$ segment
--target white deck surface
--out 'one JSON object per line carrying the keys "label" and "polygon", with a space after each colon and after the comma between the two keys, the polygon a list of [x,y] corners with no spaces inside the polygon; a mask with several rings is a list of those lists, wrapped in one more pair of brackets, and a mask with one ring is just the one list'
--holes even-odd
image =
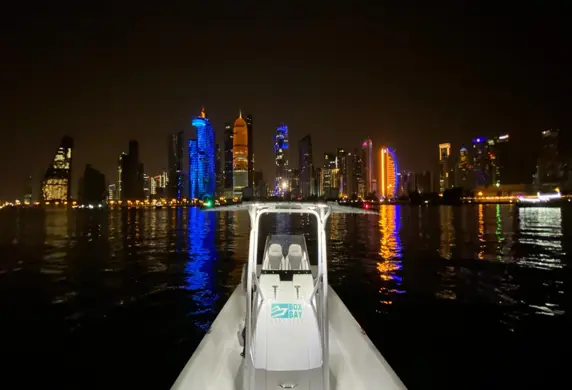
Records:
{"label": "white deck surface", "polygon": [[[404,385],[366,335],[362,333],[361,328],[331,286],[328,291],[328,306],[330,322],[329,330],[331,385],[331,390],[369,390],[382,389],[386,390],[405,389]],[[214,322],[209,333],[205,336],[172,387],[173,390],[242,390],[242,381],[240,374],[243,358],[239,355],[242,350],[237,334],[244,320],[246,297],[240,285],[233,293]]]}

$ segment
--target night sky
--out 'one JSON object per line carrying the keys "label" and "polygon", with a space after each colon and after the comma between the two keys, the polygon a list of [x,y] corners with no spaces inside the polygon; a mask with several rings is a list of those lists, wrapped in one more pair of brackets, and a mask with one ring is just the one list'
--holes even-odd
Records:
{"label": "night sky", "polygon": [[64,133],[75,138],[73,192],[87,162],[106,174],[110,183],[116,180],[117,158],[132,138],[140,142],[141,158],[149,175],[166,168],[167,133],[190,128],[190,120],[204,106],[213,124],[218,142],[222,143],[223,123],[237,118],[239,108],[254,115],[255,169],[262,169],[267,180],[275,178],[272,151],[274,130],[281,121],[289,124],[292,166],[297,167],[297,142],[306,134],[312,134],[315,165],[321,166],[323,152],[355,147],[369,135],[377,148],[383,143],[396,149],[401,168],[419,170],[436,168],[438,142],[451,142],[455,151],[474,137],[508,132],[524,145],[537,145],[542,127],[570,131],[571,69],[565,2],[541,1],[536,7],[496,2],[479,8],[462,5],[465,1],[429,2],[394,1],[393,7],[363,8],[359,2],[312,2],[269,1],[260,9],[241,1],[214,2],[217,6],[191,4],[184,8],[166,7],[157,9],[133,2],[129,7],[97,2],[94,9],[74,8],[67,5],[38,8],[26,3],[26,9],[3,8],[0,18],[0,130],[1,199],[12,199],[23,196],[26,175],[34,175],[35,198],[40,181]]}

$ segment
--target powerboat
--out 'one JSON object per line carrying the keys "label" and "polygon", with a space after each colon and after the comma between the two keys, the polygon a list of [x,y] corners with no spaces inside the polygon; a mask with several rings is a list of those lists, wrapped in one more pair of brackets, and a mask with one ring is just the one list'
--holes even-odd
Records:
{"label": "powerboat", "polygon": [[[209,209],[204,211],[249,211],[251,225],[248,260],[243,269],[241,282],[230,297],[173,385],[172,390],[263,390],[274,389],[319,390],[343,390],[405,389],[404,385],[365,333],[336,293],[328,284],[325,222],[332,213],[378,214],[372,211],[329,203],[303,203],[277,202],[272,203],[246,203]],[[308,214],[317,220],[317,257],[311,258],[303,235],[268,234],[263,249],[259,245],[259,228],[262,215],[281,213]]]}

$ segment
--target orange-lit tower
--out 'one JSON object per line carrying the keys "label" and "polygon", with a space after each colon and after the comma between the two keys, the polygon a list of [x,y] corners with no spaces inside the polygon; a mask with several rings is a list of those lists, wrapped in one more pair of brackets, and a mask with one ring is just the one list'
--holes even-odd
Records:
{"label": "orange-lit tower", "polygon": [[396,196],[399,183],[398,182],[398,164],[394,150],[386,147],[382,147],[379,152],[379,165],[378,194],[380,198],[392,198]]}
{"label": "orange-lit tower", "polygon": [[242,117],[242,113],[240,112],[238,117],[234,123],[233,132],[233,188],[235,196],[242,196],[242,189],[249,186],[248,181],[248,130],[246,121]]}

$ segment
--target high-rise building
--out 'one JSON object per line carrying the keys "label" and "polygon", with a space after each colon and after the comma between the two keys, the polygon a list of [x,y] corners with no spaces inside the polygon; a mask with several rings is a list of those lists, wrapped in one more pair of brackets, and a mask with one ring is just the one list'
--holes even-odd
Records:
{"label": "high-rise building", "polygon": [[117,189],[115,184],[110,184],[109,186],[108,184],[107,197],[107,201],[114,201],[118,200],[117,197]]}
{"label": "high-rise building", "polygon": [[85,168],[83,176],[80,180],[79,197],[79,202],[85,205],[92,204],[101,204],[108,198],[108,191],[106,184],[105,175],[99,171],[95,169],[88,163]]}
{"label": "high-rise building", "polygon": [[139,145],[137,141],[131,140],[129,143],[129,151],[127,154],[123,153],[120,158],[121,192],[122,200],[128,200],[135,201],[144,199],[144,194],[143,165],[139,160]]}
{"label": "high-rise building", "polygon": [[336,158],[335,154],[331,153],[325,153],[323,167],[321,171],[322,177],[321,184],[322,182],[322,194],[327,198],[337,198],[339,193],[338,180],[338,171],[336,167]]}
{"label": "high-rise building", "polygon": [[363,171],[365,167],[363,163],[364,159],[363,158],[364,154],[363,149],[356,149],[352,153],[348,153],[347,159],[348,181],[348,196],[352,197],[354,196],[364,198],[366,193],[366,188]]}
{"label": "high-rise building", "polygon": [[432,176],[431,171],[427,171],[419,172],[415,174],[415,190],[421,194],[427,194],[432,192]]}
{"label": "high-rise building", "polygon": [[473,140],[473,172],[475,180],[475,186],[478,187],[487,186],[491,183],[491,179],[490,175],[491,171],[490,166],[490,154],[489,156],[490,146],[485,137],[478,137]]}
{"label": "high-rise building", "polygon": [[68,202],[72,199],[71,190],[72,156],[73,140],[70,136],[64,136],[61,141],[60,145],[52,162],[46,172],[42,181],[41,186],[42,200],[45,202]]}
{"label": "high-rise building", "polygon": [[451,147],[450,143],[443,143],[439,145],[439,192],[442,193],[447,189],[451,187],[450,177],[451,165]]}
{"label": "high-rise building", "polygon": [[513,176],[510,170],[511,161],[510,160],[510,144],[509,142],[510,138],[509,134],[504,134],[489,140],[490,151],[489,149],[490,173],[490,184],[498,186],[502,184],[518,184],[516,183],[510,183],[515,180],[510,176]]}
{"label": "high-rise building", "polygon": [[336,167],[338,171],[338,178],[337,178],[339,190],[340,194],[348,195],[348,173],[347,154],[344,148],[338,148],[336,155]]}
{"label": "high-rise building", "polygon": [[188,151],[189,159],[189,197],[192,199],[197,198],[201,200],[214,197],[216,184],[216,173],[215,168],[216,162],[215,137],[213,127],[207,117],[203,106],[199,116],[192,119],[192,124],[196,129],[196,139],[189,141],[189,147]]}
{"label": "high-rise building", "polygon": [[189,139],[188,143],[189,157],[189,197],[191,200],[200,199],[199,180],[199,160],[198,143],[196,139]]}
{"label": "high-rise building", "polygon": [[179,131],[179,132],[169,135],[168,142],[168,166],[169,184],[167,188],[167,195],[169,199],[181,200],[183,196],[183,187],[184,167],[183,163],[184,153],[184,131]]}
{"label": "high-rise building", "polygon": [[473,171],[472,161],[471,161],[468,150],[464,147],[461,147],[459,154],[459,160],[456,165],[454,179],[455,183],[455,187],[459,187],[466,190],[470,190],[474,188]]}
{"label": "high-rise building", "polygon": [[217,143],[216,145],[215,168],[216,176],[215,193],[216,197],[220,197],[224,192],[223,173],[222,158],[220,146]]}
{"label": "high-rise building", "polygon": [[144,199],[149,201],[151,193],[150,189],[151,187],[150,178],[147,174],[143,174],[143,189]]}
{"label": "high-rise building", "polygon": [[362,177],[364,181],[365,187],[365,192],[368,194],[374,192],[373,183],[374,174],[373,151],[373,147],[371,139],[367,138],[362,144],[362,162],[363,166],[362,171]]}
{"label": "high-rise building", "polygon": [[24,199],[24,204],[31,204],[32,202],[32,176],[28,176],[24,190],[24,194],[23,201]]}
{"label": "high-rise building", "polygon": [[560,133],[558,129],[550,129],[542,131],[541,148],[538,158],[536,172],[534,176],[534,183],[537,191],[553,192],[555,188],[563,187],[567,179],[568,174],[566,166],[564,153],[562,153],[562,147],[560,137]]}
{"label": "high-rise building", "polygon": [[225,123],[224,138],[224,186],[225,190],[232,190],[233,186],[233,129],[231,123]]}
{"label": "high-rise building", "polygon": [[248,127],[246,121],[242,118],[242,114],[240,111],[239,116],[235,121],[233,128],[233,186],[234,196],[242,197],[243,189],[249,187],[249,175],[248,168],[249,170],[248,149],[249,148],[248,141]]}
{"label": "high-rise building", "polygon": [[300,195],[303,197],[308,197],[314,195],[313,170],[314,169],[313,164],[312,143],[310,135],[305,135],[299,142],[299,164],[300,186]]}
{"label": "high-rise building", "polygon": [[275,183],[274,188],[274,194],[277,196],[282,196],[285,192],[289,191],[289,182],[288,171],[289,167],[288,162],[288,152],[289,148],[288,137],[288,128],[286,124],[282,124],[277,127],[274,146],[276,169]]}
{"label": "high-rise building", "polygon": [[378,181],[379,185],[379,198],[393,198],[397,196],[399,187],[398,162],[394,150],[386,147],[382,147],[379,152],[379,177]]}
{"label": "high-rise building", "polygon": [[245,119],[247,127],[247,135],[248,157],[248,187],[254,188],[254,161],[253,138],[253,119],[252,115],[247,115]]}

